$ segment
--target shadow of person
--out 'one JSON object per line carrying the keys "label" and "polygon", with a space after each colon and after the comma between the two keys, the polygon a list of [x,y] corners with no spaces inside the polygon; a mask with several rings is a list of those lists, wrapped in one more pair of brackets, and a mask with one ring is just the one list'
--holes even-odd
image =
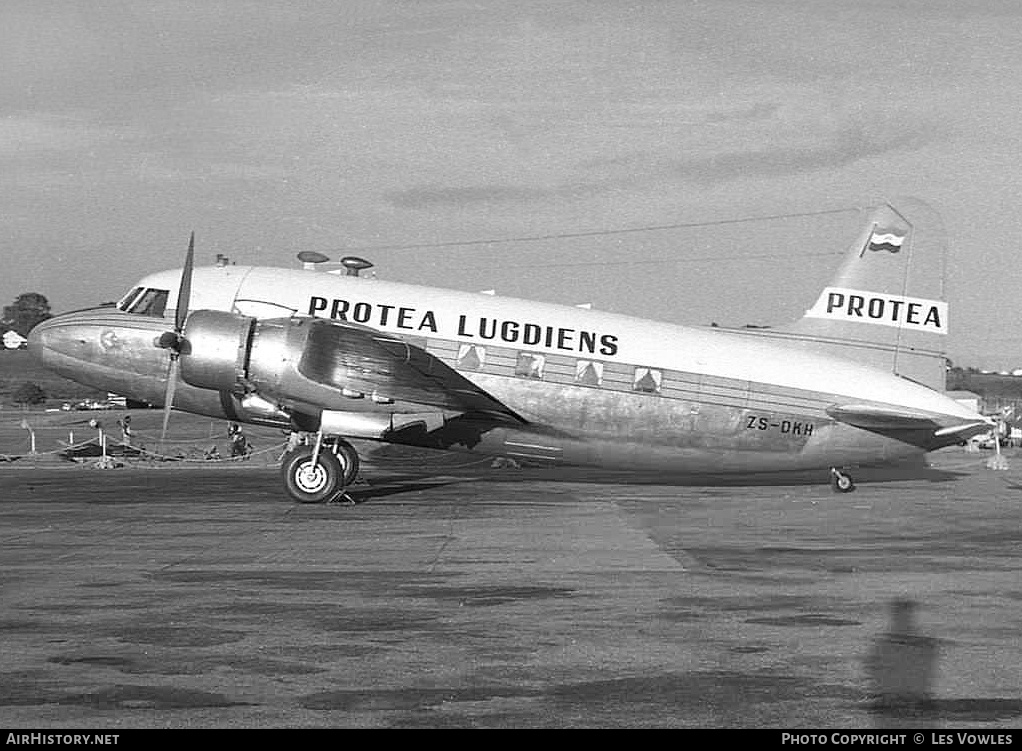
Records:
{"label": "shadow of person", "polygon": [[876,726],[885,728],[930,726],[935,719],[933,689],[939,656],[939,640],[919,633],[915,621],[916,603],[909,599],[895,599],[890,606],[890,629],[876,638],[865,659],[865,671],[869,683],[870,707]]}

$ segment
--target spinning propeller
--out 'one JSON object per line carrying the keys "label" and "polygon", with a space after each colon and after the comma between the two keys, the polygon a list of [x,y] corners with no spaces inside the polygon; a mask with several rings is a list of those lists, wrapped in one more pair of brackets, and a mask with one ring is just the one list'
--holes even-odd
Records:
{"label": "spinning propeller", "polygon": [[183,333],[189,310],[191,288],[194,260],[194,243],[195,235],[192,231],[181,278],[176,305],[174,330],[165,332],[157,339],[157,346],[168,350],[170,359],[168,365],[161,437],[161,447],[165,440],[176,387],[179,365],[179,359],[182,353],[187,351],[187,342]]}

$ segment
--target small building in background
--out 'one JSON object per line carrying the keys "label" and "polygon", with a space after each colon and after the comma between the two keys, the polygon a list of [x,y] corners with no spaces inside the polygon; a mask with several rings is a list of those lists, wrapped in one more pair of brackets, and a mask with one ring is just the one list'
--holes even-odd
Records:
{"label": "small building in background", "polygon": [[2,337],[3,346],[8,349],[18,349],[25,348],[27,344],[27,338],[21,335],[12,329],[5,332]]}

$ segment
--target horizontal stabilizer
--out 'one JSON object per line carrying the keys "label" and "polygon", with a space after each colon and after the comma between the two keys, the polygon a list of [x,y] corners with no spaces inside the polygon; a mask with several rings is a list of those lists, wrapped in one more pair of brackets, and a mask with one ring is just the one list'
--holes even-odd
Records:
{"label": "horizontal stabilizer", "polygon": [[935,436],[940,437],[951,435],[956,435],[963,439],[989,430],[993,425],[993,421],[977,421],[943,428],[935,432]]}
{"label": "horizontal stabilizer", "polygon": [[972,420],[961,422],[951,422],[952,418],[948,416],[940,418],[930,414],[903,408],[882,407],[862,404],[833,405],[825,411],[836,420],[863,429],[878,432],[897,430],[923,430],[932,431],[931,448],[953,444],[989,430],[993,423],[989,420]]}
{"label": "horizontal stabilizer", "polygon": [[839,421],[850,425],[868,430],[919,429],[939,429],[943,427],[929,414],[902,408],[881,407],[870,405],[849,404],[832,406],[826,409],[827,414]]}

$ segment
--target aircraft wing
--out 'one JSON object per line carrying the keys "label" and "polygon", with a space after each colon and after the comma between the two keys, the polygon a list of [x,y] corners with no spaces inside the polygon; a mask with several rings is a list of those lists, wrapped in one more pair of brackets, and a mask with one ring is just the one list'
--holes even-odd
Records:
{"label": "aircraft wing", "polygon": [[467,413],[477,413],[499,422],[521,425],[527,421],[488,393],[423,349],[398,337],[372,328],[346,322],[317,319],[311,322],[307,342],[298,365],[299,372],[309,379],[341,389],[394,400]]}

